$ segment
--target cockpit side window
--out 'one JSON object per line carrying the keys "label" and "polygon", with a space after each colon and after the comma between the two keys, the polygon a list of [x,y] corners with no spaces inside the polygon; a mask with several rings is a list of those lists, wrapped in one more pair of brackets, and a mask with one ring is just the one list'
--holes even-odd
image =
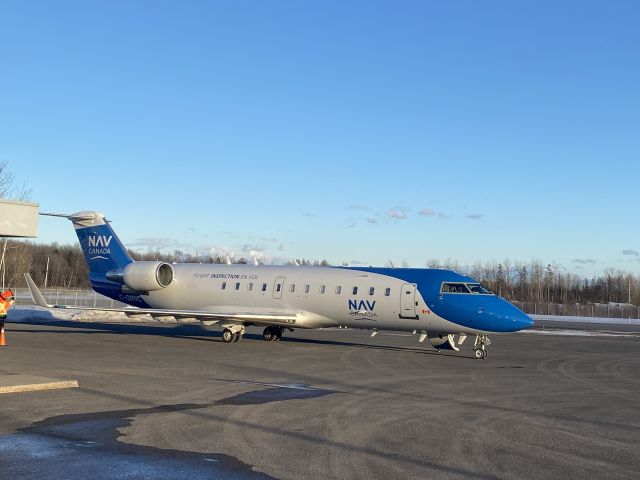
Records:
{"label": "cockpit side window", "polygon": [[463,283],[446,282],[442,284],[441,293],[464,293],[468,294],[470,292],[467,286]]}
{"label": "cockpit side window", "polygon": [[471,293],[489,295],[493,295],[493,292],[481,285],[482,284],[476,283],[478,284],[467,284],[468,288],[470,289]]}

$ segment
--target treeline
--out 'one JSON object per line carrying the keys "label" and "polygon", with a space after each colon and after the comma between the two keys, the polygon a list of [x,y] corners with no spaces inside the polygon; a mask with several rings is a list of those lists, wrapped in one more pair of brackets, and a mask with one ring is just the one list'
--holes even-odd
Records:
{"label": "treeline", "polygon": [[[640,306],[640,277],[620,270],[608,269],[601,275],[589,278],[570,273],[553,264],[546,264],[540,261],[514,262],[507,260],[500,262],[477,263],[466,268],[453,261],[429,260],[425,266],[429,268],[447,268],[469,275],[500,295],[512,301],[567,304],[608,303],[631,303]],[[29,272],[40,287],[89,288],[87,266],[79,245],[40,244],[26,241],[11,241],[7,241],[4,262],[0,265],[0,278],[4,286],[25,287],[24,273]],[[139,252],[128,250],[134,260],[159,260],[169,262],[208,263],[228,263],[245,264],[253,262],[248,258],[229,258],[225,256],[195,255],[177,250],[171,253],[156,251]],[[329,266],[327,261],[299,259],[292,262],[301,265]]]}
{"label": "treeline", "polygon": [[431,260],[426,263],[428,268],[448,268],[466,274],[479,281],[496,293],[512,301],[567,304],[608,303],[628,303],[640,305],[640,277],[631,273],[611,268],[606,270],[602,275],[590,278],[570,273],[553,264],[546,264],[540,261],[522,262],[512,262],[508,260],[500,262],[477,263],[469,267],[461,267],[455,262],[449,261],[442,263],[437,260]]}

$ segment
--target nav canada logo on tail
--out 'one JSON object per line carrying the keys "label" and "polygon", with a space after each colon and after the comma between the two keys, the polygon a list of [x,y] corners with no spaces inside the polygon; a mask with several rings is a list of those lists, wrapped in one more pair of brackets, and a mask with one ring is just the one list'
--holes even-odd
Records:
{"label": "nav canada logo on tail", "polygon": [[87,237],[88,243],[88,251],[89,255],[96,255],[90,258],[91,260],[98,259],[108,259],[103,255],[109,255],[111,252],[109,246],[112,240],[113,236],[111,235],[108,236],[104,235],[90,235]]}

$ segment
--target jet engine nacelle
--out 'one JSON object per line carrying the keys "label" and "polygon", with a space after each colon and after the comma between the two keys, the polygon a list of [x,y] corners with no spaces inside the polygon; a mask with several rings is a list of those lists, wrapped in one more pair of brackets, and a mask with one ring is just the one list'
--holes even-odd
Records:
{"label": "jet engine nacelle", "polygon": [[462,334],[459,335],[458,341],[456,343],[455,334],[433,334],[429,333],[429,340],[434,347],[439,350],[446,350],[459,351],[459,345],[463,343],[466,338],[466,335]]}
{"label": "jet engine nacelle", "polygon": [[138,291],[152,291],[165,288],[171,284],[174,278],[174,271],[172,266],[166,262],[156,261],[141,261],[129,263],[122,269],[112,270],[106,274],[107,279],[123,284],[133,290]]}

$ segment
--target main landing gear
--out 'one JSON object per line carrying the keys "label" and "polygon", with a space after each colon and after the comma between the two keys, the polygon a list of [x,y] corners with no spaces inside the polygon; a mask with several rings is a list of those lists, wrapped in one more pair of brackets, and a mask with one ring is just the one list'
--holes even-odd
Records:
{"label": "main landing gear", "polygon": [[475,340],[474,349],[474,354],[475,358],[480,359],[485,359],[487,356],[487,347],[492,343],[486,334],[482,335],[477,335]]}
{"label": "main landing gear", "polygon": [[222,333],[222,341],[225,343],[235,343],[241,341],[242,337],[245,332],[244,326],[239,327],[237,326],[232,326],[224,329]]}
{"label": "main landing gear", "polygon": [[263,332],[263,337],[265,341],[277,341],[281,340],[283,333],[283,328],[278,326],[267,326]]}

